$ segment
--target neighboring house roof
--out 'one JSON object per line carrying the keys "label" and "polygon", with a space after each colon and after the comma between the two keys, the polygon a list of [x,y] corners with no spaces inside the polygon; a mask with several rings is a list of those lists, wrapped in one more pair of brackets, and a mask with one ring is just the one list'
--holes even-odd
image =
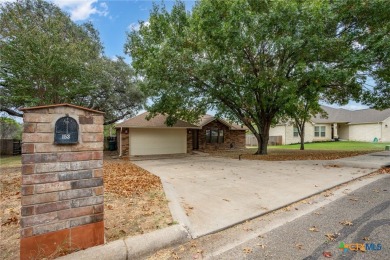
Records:
{"label": "neighboring house roof", "polygon": [[172,126],[167,126],[165,123],[167,116],[159,114],[149,120],[145,119],[149,114],[150,113],[146,112],[139,115],[129,119],[117,125],[116,124],[116,128],[124,127],[129,128],[200,128],[197,126],[181,120],[179,120]]}
{"label": "neighboring house roof", "polygon": [[369,123],[376,123],[381,122],[390,117],[390,109],[388,109],[381,111],[373,109],[351,110],[344,109],[340,108],[333,108],[326,106],[321,106],[323,110],[327,113],[327,118],[322,118],[318,115],[310,120],[315,123],[348,123],[352,124]]}
{"label": "neighboring house roof", "polygon": [[179,120],[171,127],[166,125],[165,123],[167,116],[159,114],[149,120],[145,118],[150,114],[147,112],[141,114],[116,125],[116,128],[124,127],[127,128],[186,128],[199,129],[211,122],[217,120],[228,127],[231,130],[247,130],[247,128],[236,124],[232,124],[222,119],[216,118],[210,115],[206,115],[202,116],[198,124],[191,124],[185,121]]}

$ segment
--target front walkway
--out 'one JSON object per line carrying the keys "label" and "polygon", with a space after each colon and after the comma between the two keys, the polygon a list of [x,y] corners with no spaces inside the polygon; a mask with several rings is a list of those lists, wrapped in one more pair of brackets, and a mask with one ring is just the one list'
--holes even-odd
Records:
{"label": "front walkway", "polygon": [[[170,208],[174,219],[187,226],[193,238],[209,234],[284,206],[335,186],[367,174],[373,171],[386,161],[390,162],[390,153],[388,152],[381,156],[365,155],[356,159],[343,159],[332,161],[291,161],[281,162],[259,161],[193,156],[160,160],[153,160],[133,162],[161,178],[169,203]],[[352,165],[353,167],[340,167],[339,164],[363,160],[367,165]]]}

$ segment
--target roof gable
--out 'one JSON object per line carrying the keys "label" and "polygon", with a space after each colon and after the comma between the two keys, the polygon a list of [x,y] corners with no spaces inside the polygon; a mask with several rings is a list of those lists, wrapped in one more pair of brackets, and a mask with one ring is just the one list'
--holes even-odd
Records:
{"label": "roof gable", "polygon": [[197,125],[200,127],[202,127],[216,120],[225,125],[231,130],[247,130],[247,127],[241,126],[237,124],[231,123],[228,122],[220,118],[217,118],[213,116],[207,114],[203,116],[202,116],[199,121]]}

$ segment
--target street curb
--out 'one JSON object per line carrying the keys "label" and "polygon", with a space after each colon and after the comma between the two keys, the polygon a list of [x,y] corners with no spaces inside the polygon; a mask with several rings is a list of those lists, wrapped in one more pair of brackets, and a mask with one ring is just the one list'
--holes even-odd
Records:
{"label": "street curb", "polygon": [[305,196],[301,198],[288,203],[284,204],[281,206],[274,208],[268,210],[268,211],[258,214],[256,214],[247,218],[243,220],[238,221],[229,225],[210,232],[201,235],[196,237],[194,235],[194,238],[196,238],[209,235],[214,234],[235,226],[257,218],[271,213],[282,209],[298,202],[305,200],[322,193],[342,186],[346,184],[349,184],[359,180],[360,179],[365,178],[369,176],[379,169],[379,168],[374,169],[370,168],[366,168],[368,169],[372,169],[373,171],[356,178],[342,182],[340,183],[327,188],[322,189],[309,195]]}
{"label": "street curb", "polygon": [[179,224],[148,233],[118,240],[102,245],[93,247],[58,258],[62,260],[84,259],[115,260],[119,260],[138,259],[146,255],[164,248],[173,246],[184,243],[190,240],[191,238],[188,232],[184,226]]}
{"label": "street curb", "polygon": [[323,163],[324,166],[328,166],[335,165],[342,167],[359,168],[363,169],[376,170],[380,168],[387,167],[388,165],[389,164],[384,164],[370,163],[354,161],[347,162],[334,160],[329,162]]}

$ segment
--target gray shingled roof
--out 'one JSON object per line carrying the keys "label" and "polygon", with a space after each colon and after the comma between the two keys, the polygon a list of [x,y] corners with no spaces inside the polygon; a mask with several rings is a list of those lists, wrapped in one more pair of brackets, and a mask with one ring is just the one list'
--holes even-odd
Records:
{"label": "gray shingled roof", "polygon": [[116,124],[116,128],[124,127],[129,128],[200,128],[197,126],[181,120],[178,120],[174,125],[170,127],[165,124],[165,123],[167,116],[159,114],[149,120],[145,118],[150,114],[148,112],[144,112],[144,113],[129,119],[117,125]]}
{"label": "gray shingled roof", "polygon": [[390,109],[388,109],[381,111],[373,109],[351,110],[344,109],[340,108],[334,108],[326,106],[321,106],[323,110],[327,113],[327,118],[322,118],[318,115],[310,120],[314,123],[348,123],[352,124],[367,123],[374,123],[381,122],[390,117]]}
{"label": "gray shingled roof", "polygon": [[[124,121],[116,126],[116,128],[124,127],[127,128],[169,128],[165,123],[167,116],[159,114],[147,121],[146,118],[150,113],[146,112],[139,115]],[[171,127],[176,128],[200,128],[209,123],[215,120],[218,120],[230,128],[230,130],[247,130],[247,128],[236,124],[232,124],[222,119],[218,119],[210,115],[203,115],[197,125],[193,124],[180,120],[179,120]]]}

